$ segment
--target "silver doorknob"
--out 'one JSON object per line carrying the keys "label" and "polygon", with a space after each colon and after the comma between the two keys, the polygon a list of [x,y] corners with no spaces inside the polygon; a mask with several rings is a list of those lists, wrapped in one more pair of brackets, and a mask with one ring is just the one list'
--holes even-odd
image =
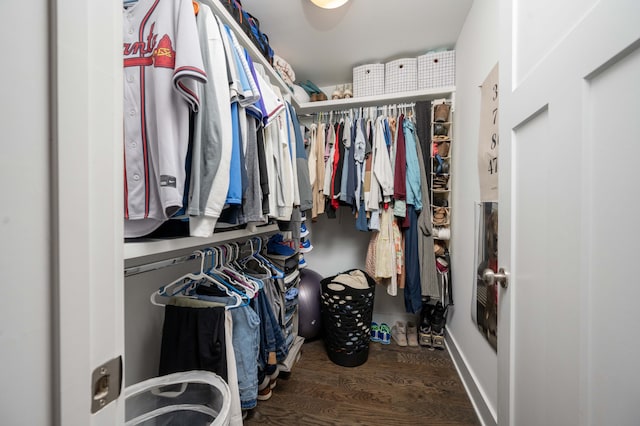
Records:
{"label": "silver doorknob", "polygon": [[509,275],[504,268],[500,268],[497,273],[488,268],[483,271],[482,278],[486,285],[493,285],[498,282],[503,288],[508,288]]}

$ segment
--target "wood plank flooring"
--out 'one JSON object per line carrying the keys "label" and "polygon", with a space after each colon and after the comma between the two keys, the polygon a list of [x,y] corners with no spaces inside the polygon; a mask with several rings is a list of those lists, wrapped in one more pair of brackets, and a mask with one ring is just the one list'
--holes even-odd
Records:
{"label": "wood plank flooring", "polygon": [[249,412],[245,425],[452,425],[476,425],[480,424],[448,353],[440,350],[431,351],[422,347],[400,347],[394,344],[386,345],[371,342],[368,361],[361,366],[352,368],[342,367],[329,360],[322,341],[318,340],[304,344],[301,358],[294,367],[288,379],[279,378],[272,397],[266,401],[258,401],[258,406]]}

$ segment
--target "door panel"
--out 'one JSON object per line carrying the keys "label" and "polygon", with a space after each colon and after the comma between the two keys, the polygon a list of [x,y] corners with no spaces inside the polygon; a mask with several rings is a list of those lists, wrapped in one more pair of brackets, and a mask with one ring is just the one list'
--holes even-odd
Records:
{"label": "door panel", "polygon": [[[509,210],[500,215],[499,264],[511,272],[510,288],[501,292],[499,333],[498,424],[537,425],[629,424],[639,417],[631,386],[639,380],[632,360],[639,358],[638,345],[629,338],[639,317],[631,304],[638,299],[637,274],[632,271],[633,254],[640,252],[638,244],[623,235],[639,235],[635,217],[640,205],[636,183],[640,181],[640,167],[632,165],[638,160],[638,116],[640,111],[637,48],[640,44],[640,2],[620,0],[592,2],[558,11],[556,2],[545,0],[528,9],[507,0],[501,2],[501,24],[507,33],[501,40],[501,98],[505,106],[500,121],[500,205]],[[564,23],[562,29],[546,18],[547,12],[556,10]],[[610,144],[621,145],[619,153],[606,152]],[[616,163],[616,172],[606,172],[606,164]],[[538,35],[542,38],[534,42],[525,41]],[[605,119],[612,109],[615,115]]]}
{"label": "door panel", "polygon": [[546,54],[568,33],[598,0],[566,0],[553,2],[543,1],[517,0],[515,8],[514,19],[515,34],[518,52],[527,52],[523,55],[518,55],[515,62],[516,76],[516,81],[522,81],[525,77]]}
{"label": "door panel", "polygon": [[[123,165],[122,160],[122,4],[115,2],[89,2],[82,0],[58,0],[51,5],[52,117],[53,186],[54,270],[55,366],[58,372],[54,385],[56,399],[54,423],[65,425],[109,425],[122,424],[124,419],[124,405],[121,400],[110,403],[95,414],[91,413],[93,393],[100,395],[100,389],[92,383],[92,371],[104,363],[124,353],[122,190]],[[109,381],[109,388],[117,387],[117,379],[114,374]]]}
{"label": "door panel", "polygon": [[[640,419],[640,404],[628,404],[628,395],[638,395],[637,385],[640,381],[640,372],[637,362],[640,357],[640,345],[637,340],[637,327],[640,322],[640,310],[637,305],[640,297],[637,275],[638,254],[640,254],[640,224],[634,211],[638,211],[638,171],[640,155],[640,122],[637,118],[640,110],[640,90],[629,90],[640,74],[640,49],[635,49],[608,67],[587,83],[587,120],[589,131],[586,141],[589,147],[589,168],[595,172],[589,176],[588,184],[593,192],[585,210],[587,217],[587,253],[588,281],[584,283],[586,287],[590,317],[585,331],[587,338],[590,357],[588,361],[587,383],[593,383],[588,398],[588,407],[593,424],[609,424],[624,425]],[[635,119],[616,116],[612,111],[635,111]]]}

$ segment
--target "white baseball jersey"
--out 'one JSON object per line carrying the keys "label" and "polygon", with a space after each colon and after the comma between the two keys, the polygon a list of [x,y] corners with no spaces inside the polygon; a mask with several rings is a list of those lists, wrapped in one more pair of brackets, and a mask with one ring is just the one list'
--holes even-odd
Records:
{"label": "white baseball jersey", "polygon": [[196,88],[197,82],[206,83],[192,0],[140,0],[136,4],[124,10],[123,42],[124,60],[124,123],[125,179],[124,184],[125,206],[125,237],[137,237],[147,235],[182,207],[185,181],[185,164],[188,147],[190,110],[197,111],[199,104]]}

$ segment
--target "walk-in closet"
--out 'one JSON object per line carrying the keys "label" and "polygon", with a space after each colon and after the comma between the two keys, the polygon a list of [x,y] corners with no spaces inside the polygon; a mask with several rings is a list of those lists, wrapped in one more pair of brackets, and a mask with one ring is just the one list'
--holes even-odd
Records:
{"label": "walk-in closet", "polygon": [[548,1],[470,0],[443,2],[432,0],[131,0],[3,2],[0,12],[7,62],[2,72],[0,171],[5,207],[0,215],[0,270],[4,294],[0,312],[0,379],[8,386],[0,401],[2,424],[23,425],[221,424],[521,425],[638,424],[640,409],[635,400],[640,346],[636,338],[638,287],[634,266],[640,228],[636,219],[640,113],[640,5],[631,0]]}

